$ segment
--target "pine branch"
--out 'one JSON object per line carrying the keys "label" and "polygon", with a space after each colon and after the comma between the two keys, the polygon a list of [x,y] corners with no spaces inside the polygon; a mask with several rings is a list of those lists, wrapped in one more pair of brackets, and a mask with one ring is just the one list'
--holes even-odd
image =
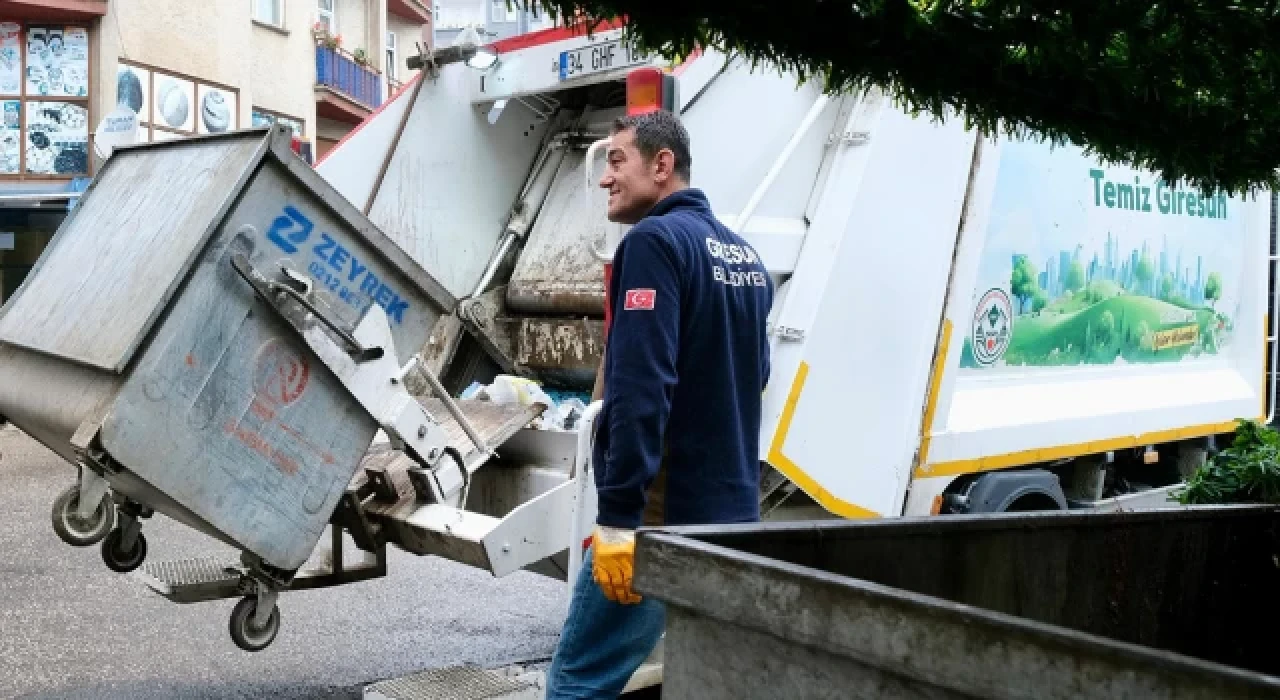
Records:
{"label": "pine branch", "polygon": [[831,92],[879,87],[905,109],[942,118],[958,113],[972,126],[985,131],[1079,144],[1106,162],[1132,164],[1158,172],[1168,181],[1183,180],[1207,192],[1219,188],[1235,193],[1280,185],[1275,172],[1280,160],[1280,18],[1274,0],[1164,0],[1080,0],[1071,4],[1044,0],[796,0],[791,3],[628,0],[536,0],[550,15],[600,19],[628,17],[628,31],[642,48],[670,57],[686,56],[701,45],[794,72],[802,80],[820,79]]}

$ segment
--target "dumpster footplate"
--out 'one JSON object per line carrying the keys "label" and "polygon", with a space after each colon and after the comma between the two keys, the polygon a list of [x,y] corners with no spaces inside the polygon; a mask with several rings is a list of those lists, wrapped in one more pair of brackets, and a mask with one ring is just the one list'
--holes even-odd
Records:
{"label": "dumpster footplate", "polygon": [[179,560],[150,562],[145,564],[133,574],[142,583],[158,594],[174,602],[199,602],[222,599],[244,594],[241,583],[245,572],[238,566],[225,561],[211,558],[196,558]]}

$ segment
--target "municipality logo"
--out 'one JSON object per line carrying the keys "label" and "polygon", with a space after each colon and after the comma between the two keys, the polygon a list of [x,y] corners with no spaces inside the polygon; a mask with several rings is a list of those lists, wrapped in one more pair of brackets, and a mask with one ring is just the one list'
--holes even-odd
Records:
{"label": "municipality logo", "polygon": [[1002,357],[1008,348],[1012,334],[1012,306],[1009,295],[1001,288],[994,288],[987,291],[975,306],[971,332],[971,343],[974,359],[980,366],[991,366]]}

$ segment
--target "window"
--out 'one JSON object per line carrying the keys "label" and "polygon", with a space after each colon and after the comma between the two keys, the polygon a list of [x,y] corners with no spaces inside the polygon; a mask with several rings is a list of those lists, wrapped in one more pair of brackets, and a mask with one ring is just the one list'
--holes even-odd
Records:
{"label": "window", "polygon": [[211,83],[154,67],[121,60],[117,70],[117,104],[129,106],[139,116],[139,142],[168,140],[198,134],[217,134],[237,129],[239,114],[238,91],[233,88]]}
{"label": "window", "polygon": [[303,120],[285,115],[269,111],[262,108],[254,107],[252,111],[252,127],[257,127],[270,126],[279,123],[289,126],[296,136],[304,139],[305,123]]}
{"label": "window", "polygon": [[508,7],[508,0],[493,0],[492,5],[492,22],[508,22],[515,21],[515,10]]}
{"label": "window", "polygon": [[89,174],[89,134],[91,129],[88,92],[91,65],[87,28],[62,25],[26,25],[17,22],[0,21],[0,179],[71,178]]}
{"label": "window", "polygon": [[317,0],[317,23],[321,29],[330,34],[336,34],[337,32],[335,9],[335,4],[334,0]]}
{"label": "window", "polygon": [[387,77],[393,80],[397,78],[397,45],[395,33],[388,31],[386,35],[386,59],[385,72]]}
{"label": "window", "polygon": [[283,27],[283,4],[284,0],[252,0],[253,4],[253,19],[262,23],[277,27]]}

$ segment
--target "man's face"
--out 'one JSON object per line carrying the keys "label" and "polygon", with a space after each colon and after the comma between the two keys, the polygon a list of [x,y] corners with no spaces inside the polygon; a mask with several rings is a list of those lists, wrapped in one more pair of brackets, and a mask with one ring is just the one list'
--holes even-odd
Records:
{"label": "man's face", "polygon": [[635,134],[632,128],[613,133],[607,153],[607,166],[599,185],[609,191],[608,206],[608,219],[614,223],[634,224],[644,217],[661,199],[662,186],[669,175],[669,167],[663,168],[663,156],[672,159],[668,151],[661,152],[648,161],[635,145]]}

